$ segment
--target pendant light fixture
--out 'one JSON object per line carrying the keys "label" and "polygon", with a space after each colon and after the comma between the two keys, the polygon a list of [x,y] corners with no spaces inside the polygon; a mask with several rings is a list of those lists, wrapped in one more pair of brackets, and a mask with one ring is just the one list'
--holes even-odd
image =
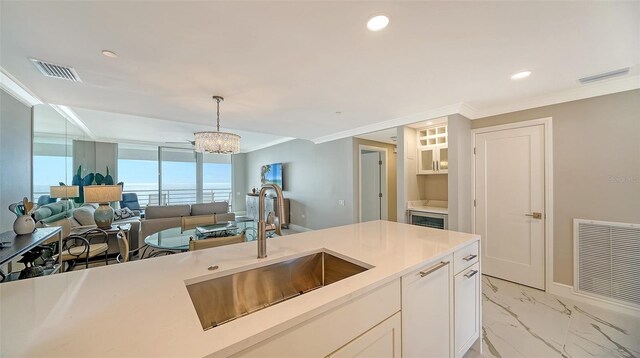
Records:
{"label": "pendant light fixture", "polygon": [[217,131],[207,131],[194,133],[195,137],[195,151],[201,153],[203,152],[219,154],[235,154],[240,152],[240,136],[232,133],[220,132],[220,102],[224,100],[224,98],[220,96],[213,96],[213,98],[217,103]]}

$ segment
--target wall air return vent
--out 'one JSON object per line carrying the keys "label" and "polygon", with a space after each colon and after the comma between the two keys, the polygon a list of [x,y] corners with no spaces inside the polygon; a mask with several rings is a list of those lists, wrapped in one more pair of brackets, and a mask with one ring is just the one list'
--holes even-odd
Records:
{"label": "wall air return vent", "polygon": [[638,308],[640,303],[640,224],[631,224],[574,219],[574,288],[576,292],[601,298]]}
{"label": "wall air return vent", "polygon": [[579,81],[580,83],[585,84],[608,79],[614,77],[625,75],[629,73],[630,69],[629,67],[628,67],[616,70],[598,74],[591,76],[580,78]]}
{"label": "wall air return vent", "polygon": [[37,69],[45,76],[55,78],[67,80],[75,82],[82,82],[77,73],[72,67],[61,65],[51,63],[35,59],[30,59]]}

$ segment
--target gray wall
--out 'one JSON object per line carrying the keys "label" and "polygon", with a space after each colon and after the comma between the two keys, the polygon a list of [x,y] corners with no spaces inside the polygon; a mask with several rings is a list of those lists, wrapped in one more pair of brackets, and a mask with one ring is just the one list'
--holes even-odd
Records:
{"label": "gray wall", "polygon": [[[300,226],[311,229],[318,229],[354,223],[353,160],[353,138],[347,138],[317,145],[305,140],[294,140],[274,146],[246,154],[246,183],[245,190],[249,191],[252,187],[260,187],[260,169],[262,165],[279,162],[283,163],[285,196],[291,200],[290,210],[291,214],[291,223]],[[345,200],[345,206],[338,205],[338,200]]]}
{"label": "gray wall", "polygon": [[118,153],[118,145],[115,143],[109,143],[89,141],[73,140],[73,170],[74,174],[80,165],[82,165],[82,175],[83,177],[89,173],[100,173],[106,176],[106,169],[108,166],[110,174],[117,183],[118,179],[117,171]]}
{"label": "gray wall", "polygon": [[448,174],[437,174],[435,175],[418,175],[418,181],[420,196],[421,199],[426,200],[437,200],[448,201],[449,196],[448,189]]}
{"label": "gray wall", "polygon": [[640,89],[614,94],[473,120],[472,129],[533,119],[553,117],[554,193],[554,263],[554,281],[570,285],[573,281],[573,242],[572,219],[577,218],[640,224]]}
{"label": "gray wall", "polygon": [[0,90],[0,232],[11,230],[15,216],[6,209],[10,204],[21,200],[25,197],[31,198],[32,188],[32,180],[31,176],[32,166],[32,115],[31,108],[25,105],[4,91]]}

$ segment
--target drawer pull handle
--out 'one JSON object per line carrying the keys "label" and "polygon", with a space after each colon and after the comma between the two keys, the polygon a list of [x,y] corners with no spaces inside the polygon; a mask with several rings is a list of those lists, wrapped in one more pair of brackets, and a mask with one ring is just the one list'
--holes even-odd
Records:
{"label": "drawer pull handle", "polygon": [[478,256],[475,254],[471,254],[467,256],[462,259],[466,261],[467,261],[467,262],[472,260],[476,258]]}
{"label": "drawer pull handle", "polygon": [[478,270],[472,270],[472,271],[464,275],[465,278],[470,278],[477,274],[478,272]]}
{"label": "drawer pull handle", "polygon": [[449,261],[445,261],[447,262],[441,262],[438,264],[430,268],[423,271],[420,271],[419,273],[421,277],[424,277],[432,273],[449,264]]}

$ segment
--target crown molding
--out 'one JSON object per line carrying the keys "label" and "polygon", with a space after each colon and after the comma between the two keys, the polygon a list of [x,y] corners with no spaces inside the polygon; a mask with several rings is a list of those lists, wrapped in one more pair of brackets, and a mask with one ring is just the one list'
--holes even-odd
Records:
{"label": "crown molding", "polygon": [[6,92],[24,104],[29,107],[40,104],[43,104],[43,101],[39,98],[31,91],[14,77],[5,70],[4,68],[0,67],[0,87]]}
{"label": "crown molding", "polygon": [[459,113],[460,109],[464,104],[462,103],[457,103],[455,104],[442,107],[432,110],[398,118],[359,127],[316,138],[310,140],[316,144],[318,144],[344,138],[356,136],[368,133],[391,128],[415,123],[421,121],[425,121],[454,114]]}
{"label": "crown molding", "polygon": [[472,119],[476,119],[508,113],[573,101],[595,97],[637,89],[640,88],[640,76],[631,76],[618,79],[589,84],[574,89],[552,93],[504,105],[481,109],[476,109],[464,116]]}
{"label": "crown molding", "polygon": [[247,153],[266,148],[273,146],[290,141],[295,139],[297,138],[289,137],[286,137],[278,139],[272,141],[255,146],[246,149],[241,151],[241,153]]}
{"label": "crown molding", "polygon": [[460,114],[472,120],[491,116],[519,111],[573,101],[632,90],[640,88],[640,76],[632,76],[623,78],[586,85],[570,90],[557,92],[512,103],[505,105],[486,108],[477,108],[467,103],[462,102],[442,107],[436,109],[355,128],[312,139],[315,144],[322,143],[344,138],[357,136],[368,133],[382,130],[455,114]]}

